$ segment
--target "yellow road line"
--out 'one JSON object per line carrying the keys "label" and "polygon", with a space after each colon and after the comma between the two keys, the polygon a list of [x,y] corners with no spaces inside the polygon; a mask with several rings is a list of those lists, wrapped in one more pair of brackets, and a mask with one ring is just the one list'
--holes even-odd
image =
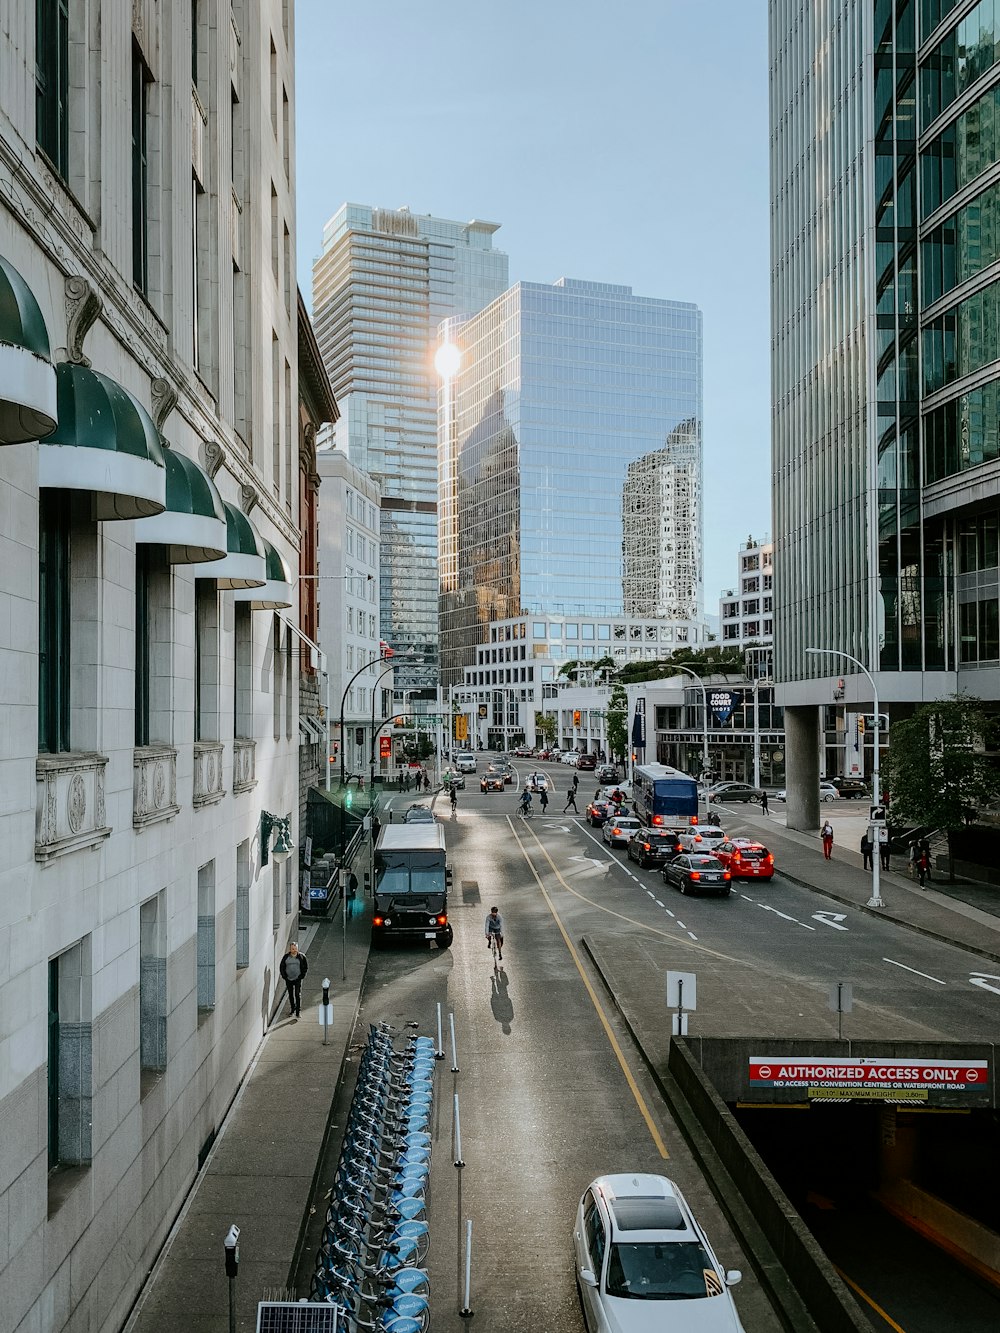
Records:
{"label": "yellow road line", "polygon": [[845,1283],[882,1318],[895,1333],[905,1333],[904,1329],[875,1301],[839,1267],[834,1265],[835,1270]]}
{"label": "yellow road line", "polygon": [[604,1010],[584,969],[578,953],[569,936],[553,903],[517,831],[511,828],[517,842],[568,949],[622,1070],[637,1105],[660,1155],[667,1160],[670,1156]]}

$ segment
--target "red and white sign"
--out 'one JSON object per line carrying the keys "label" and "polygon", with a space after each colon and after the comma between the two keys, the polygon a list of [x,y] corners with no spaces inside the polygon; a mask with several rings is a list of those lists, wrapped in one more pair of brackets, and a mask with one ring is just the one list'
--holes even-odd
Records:
{"label": "red and white sign", "polygon": [[979,1060],[934,1063],[896,1059],[819,1058],[790,1057],[751,1057],[749,1061],[749,1080],[754,1088],[851,1088],[931,1090],[946,1091],[984,1090],[988,1083],[988,1062]]}
{"label": "red and white sign", "polygon": [[379,738],[380,748],[380,758],[385,759],[391,757],[392,749],[392,738],[387,736],[383,736]]}

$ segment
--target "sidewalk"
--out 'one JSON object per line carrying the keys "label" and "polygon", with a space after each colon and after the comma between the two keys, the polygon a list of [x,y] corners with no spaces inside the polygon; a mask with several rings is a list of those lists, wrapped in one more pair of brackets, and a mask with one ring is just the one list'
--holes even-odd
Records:
{"label": "sidewalk", "polygon": [[[757,807],[739,806],[738,819],[753,825],[774,855],[778,871],[803,888],[816,890],[836,901],[895,922],[930,937],[955,944],[992,962],[1000,962],[1000,892],[986,886],[956,885],[954,893],[939,877],[923,890],[900,869],[880,872],[880,893],[886,905],[881,909],[867,907],[872,891],[872,872],[864,870],[855,832],[868,822],[845,814],[834,823],[835,837],[832,860],[824,860],[818,833],[812,834],[786,829],[782,822],[783,811],[766,817]],[[974,905],[978,897],[983,906]]]}
{"label": "sidewalk", "polygon": [[[300,932],[310,962],[301,1020],[291,1021],[281,984],[281,1003],[202,1169],[126,1325],[125,1333],[228,1333],[228,1282],[224,1270],[223,1238],[232,1224],[240,1226],[240,1272],[236,1282],[237,1329],[251,1333],[256,1326],[258,1301],[288,1285],[349,1037],[353,1029],[370,943],[370,913],[361,894],[344,933],[341,915],[303,926]],[[317,1015],[324,975],[330,979],[335,1021],[325,1047]]]}

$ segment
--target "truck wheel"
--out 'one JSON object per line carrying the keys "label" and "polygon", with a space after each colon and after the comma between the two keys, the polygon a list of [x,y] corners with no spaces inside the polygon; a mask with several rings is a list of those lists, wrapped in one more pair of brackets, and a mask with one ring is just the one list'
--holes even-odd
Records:
{"label": "truck wheel", "polygon": [[452,945],[453,939],[453,930],[450,925],[437,933],[437,942],[440,949],[447,949]]}

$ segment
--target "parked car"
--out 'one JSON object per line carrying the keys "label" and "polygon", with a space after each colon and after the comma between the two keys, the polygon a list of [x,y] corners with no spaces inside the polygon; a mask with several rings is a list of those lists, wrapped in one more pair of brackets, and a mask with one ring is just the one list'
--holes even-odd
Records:
{"label": "parked car", "polygon": [[840,797],[846,799],[867,799],[870,795],[869,789],[866,783],[858,778],[834,777],[829,779],[830,785],[835,787]]}
{"label": "parked car", "polygon": [[577,1209],[573,1236],[577,1283],[588,1333],[645,1333],[654,1328],[670,1333],[697,1329],[699,1333],[744,1333],[730,1290],[741,1280],[740,1270],[723,1270],[679,1188],[668,1178],[651,1174],[629,1173],[599,1177],[586,1190]]}
{"label": "parked car", "polygon": [[578,769],[594,771],[597,766],[597,760],[595,755],[588,753],[582,753],[578,756],[577,765]]}
{"label": "parked car", "polygon": [[598,766],[595,775],[597,782],[601,784],[613,784],[617,782],[619,776],[617,768],[613,765],[603,764]]}
{"label": "parked car", "polygon": [[655,828],[643,828],[628,841],[626,849],[629,857],[643,867],[654,865],[660,865],[683,850],[678,834],[670,830]]}
{"label": "parked car", "polygon": [[404,815],[404,823],[431,823],[436,822],[434,814],[431,808],[425,805],[414,804],[409,807]]}
{"label": "parked car", "polygon": [[729,871],[733,878],[753,878],[772,879],[774,874],[774,857],[764,845],[751,839],[736,838],[726,840],[714,848],[714,854]]}
{"label": "parked car", "polygon": [[643,827],[640,820],[636,817],[631,815],[613,816],[610,813],[602,828],[602,837],[608,845],[615,846],[627,843],[630,838]]}
{"label": "parked car", "polygon": [[727,897],[731,891],[731,874],[717,857],[702,853],[683,853],[664,864],[662,871],[664,882],[677,888],[682,894],[714,893]]}
{"label": "parked car", "polygon": [[442,787],[446,790],[452,786],[464,790],[465,786],[465,777],[463,773],[453,768],[449,768],[442,771]]}
{"label": "parked car", "polygon": [[744,802],[760,802],[762,789],[745,783],[729,782],[715,784],[706,790],[705,795],[706,802]]}
{"label": "parked car", "polygon": [[521,746],[512,751],[515,757],[532,757],[535,753],[533,747]]}
{"label": "parked car", "polygon": [[684,852],[692,852],[713,853],[716,847],[728,839],[728,835],[720,827],[709,825],[697,825],[678,835]]}
{"label": "parked car", "polygon": [[532,772],[525,778],[524,785],[525,790],[532,792],[552,791],[552,782],[547,776],[539,772]]}
{"label": "parked car", "polygon": [[505,788],[505,784],[503,775],[499,773],[492,773],[488,772],[480,778],[480,784],[481,792],[486,793],[493,791],[503,792]]}
{"label": "parked car", "polygon": [[[826,803],[839,799],[839,792],[831,783],[825,782],[821,782],[819,790],[819,801]],[[780,802],[785,802],[787,799],[787,789],[781,789],[775,793],[773,799]]]}
{"label": "parked car", "polygon": [[565,765],[573,767],[578,767],[579,754],[575,751],[570,750],[563,752],[560,756],[560,762]]}
{"label": "parked car", "polygon": [[589,824],[596,827],[603,824],[608,817],[610,808],[610,803],[603,799],[596,799],[588,804],[586,808],[585,815]]}

